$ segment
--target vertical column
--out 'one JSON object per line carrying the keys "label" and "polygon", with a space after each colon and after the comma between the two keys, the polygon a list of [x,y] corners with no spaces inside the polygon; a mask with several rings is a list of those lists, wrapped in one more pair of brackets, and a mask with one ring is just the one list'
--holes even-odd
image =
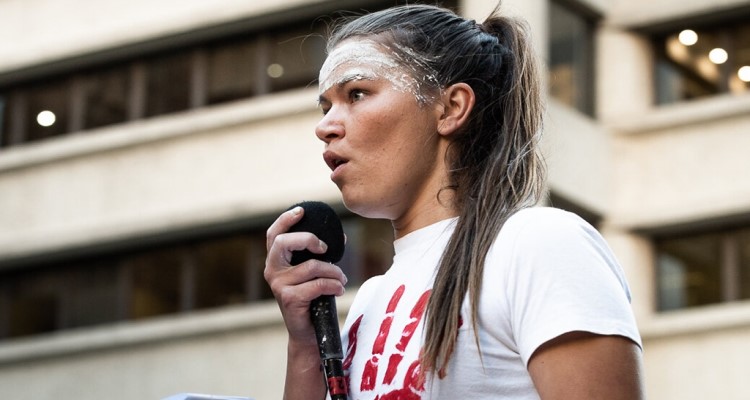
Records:
{"label": "vertical column", "polygon": [[190,108],[197,108],[205,106],[207,103],[207,96],[208,90],[207,86],[208,70],[208,57],[205,48],[198,48],[193,51],[191,55],[190,80]]}
{"label": "vertical column", "polygon": [[136,61],[131,67],[131,82],[128,105],[128,121],[136,120],[144,118],[146,107],[146,97],[148,80],[146,65],[144,61]]}

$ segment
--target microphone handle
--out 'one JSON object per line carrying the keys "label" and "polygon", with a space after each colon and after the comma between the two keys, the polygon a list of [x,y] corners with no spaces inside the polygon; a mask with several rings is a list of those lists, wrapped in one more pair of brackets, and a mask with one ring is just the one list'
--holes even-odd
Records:
{"label": "microphone handle", "polygon": [[311,303],[310,310],[311,318],[315,331],[321,359],[324,367],[328,389],[332,400],[348,400],[348,391],[342,365],[343,354],[336,305],[334,296],[330,295],[324,295],[314,299]]}
{"label": "microphone handle", "polygon": [[331,358],[323,361],[327,384],[331,400],[348,400],[348,388],[343,371],[342,360]]}

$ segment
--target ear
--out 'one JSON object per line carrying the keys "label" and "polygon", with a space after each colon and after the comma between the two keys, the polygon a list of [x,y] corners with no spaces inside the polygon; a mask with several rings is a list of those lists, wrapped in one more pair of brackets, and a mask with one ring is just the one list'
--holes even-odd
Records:
{"label": "ear", "polygon": [[439,116],[438,125],[438,133],[443,136],[448,136],[457,131],[466,124],[475,103],[475,95],[472,88],[467,83],[457,83],[445,88],[441,96],[442,104],[442,115]]}

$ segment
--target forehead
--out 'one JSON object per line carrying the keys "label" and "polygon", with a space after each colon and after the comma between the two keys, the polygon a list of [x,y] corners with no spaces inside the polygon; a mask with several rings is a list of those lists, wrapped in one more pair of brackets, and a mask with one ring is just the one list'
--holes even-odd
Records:
{"label": "forehead", "polygon": [[322,66],[319,76],[319,93],[325,93],[334,86],[341,85],[354,80],[369,80],[384,79],[391,87],[397,91],[413,95],[419,104],[425,104],[434,97],[429,85],[416,77],[420,75],[416,65],[411,65],[398,56],[399,53],[374,40],[366,38],[350,38],[339,43],[331,52]]}
{"label": "forehead", "polygon": [[329,75],[342,65],[350,65],[354,64],[365,65],[376,67],[397,68],[399,65],[395,58],[386,51],[385,47],[370,39],[360,38],[352,38],[344,41],[337,45],[329,55],[323,65],[320,72],[321,77]]}
{"label": "forehead", "polygon": [[347,75],[356,70],[359,75],[364,71],[376,75],[393,75],[395,71],[401,68],[396,60],[383,46],[372,40],[356,38],[345,40],[334,48],[329,55],[321,68],[319,76],[320,93],[327,91],[330,87],[348,79]]}

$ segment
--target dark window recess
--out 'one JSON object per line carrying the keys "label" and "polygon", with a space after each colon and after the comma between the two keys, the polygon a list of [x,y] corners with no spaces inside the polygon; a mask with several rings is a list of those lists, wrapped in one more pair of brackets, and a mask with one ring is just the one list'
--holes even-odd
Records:
{"label": "dark window recess", "polygon": [[[325,59],[324,38],[327,29],[325,17],[311,20],[302,20],[262,30],[249,30],[221,38],[206,38],[179,48],[163,49],[160,53],[135,55],[130,59],[96,67],[83,65],[80,69],[61,76],[41,76],[32,81],[0,87],[0,148],[12,146],[84,130],[216,104],[316,84],[319,69]],[[414,2],[380,0],[356,11],[373,11],[394,5]],[[441,2],[447,7],[457,10],[457,0]]]}
{"label": "dark window recess", "polygon": [[274,92],[299,87],[308,87],[312,85],[317,85],[317,79],[319,70],[325,60],[325,41],[322,34],[322,28],[318,28],[316,32],[311,33],[309,29],[299,29],[279,32],[272,35],[268,38],[269,44],[269,56],[264,72],[270,80],[270,91]]}
{"label": "dark window recess", "polygon": [[[241,236],[225,240],[219,240],[211,241],[195,246],[194,250],[195,266],[194,278],[195,286],[195,308],[206,308],[245,303],[247,301],[248,283],[253,267],[258,267],[250,261],[251,251],[251,245],[250,238]],[[256,280],[263,277],[256,274],[251,277]]]}
{"label": "dark window recess", "polygon": [[553,0],[550,4],[549,15],[549,54],[548,59],[550,95],[557,100],[586,114],[594,115],[593,35],[594,25],[593,19]]}
{"label": "dark window recess", "polygon": [[208,97],[207,104],[213,104],[255,96],[259,94],[259,83],[262,78],[259,74],[262,58],[259,51],[259,41],[255,38],[246,38],[240,40],[214,45],[208,50],[207,89]]}
{"label": "dark window recess", "polygon": [[696,99],[723,94],[742,94],[750,91],[750,24],[746,17],[717,24],[688,25],[660,34],[654,35],[654,45],[656,52],[655,73],[656,101],[660,104]]}
{"label": "dark window recess", "polygon": [[657,262],[657,290],[658,310],[666,311],[741,300],[750,299],[750,228],[705,232],[686,235],[676,235],[656,239]]}
{"label": "dark window recess", "polygon": [[62,79],[36,85],[26,90],[26,103],[25,112],[21,113],[23,117],[23,125],[26,129],[25,141],[35,141],[61,135],[68,132],[69,117],[70,79]]}
{"label": "dark window recess", "polygon": [[[265,229],[257,231],[219,237],[196,238],[146,249],[133,249],[126,252],[25,267],[14,271],[0,271],[0,340],[86,326],[98,325],[125,320],[138,320],[197,310],[244,304],[273,298],[272,294],[263,277],[265,262]],[[348,239],[344,257],[338,264],[349,277],[349,286],[357,286],[373,275],[382,274],[389,266],[393,257],[392,243],[393,237],[390,223],[383,220],[367,220],[359,217],[349,216],[342,219]]]}
{"label": "dark window recess", "polygon": [[147,71],[146,102],[145,113],[147,117],[170,113],[188,109],[190,104],[190,86],[191,58],[189,53],[177,53],[159,57],[147,61],[146,66]]}
{"label": "dark window recess", "polygon": [[182,284],[183,268],[185,261],[183,253],[179,247],[152,251],[134,257],[128,261],[130,296],[128,303],[129,318],[136,319],[166,314],[176,313],[182,310],[182,295],[185,291]]}
{"label": "dark window recess", "polygon": [[718,303],[722,301],[721,290],[721,255],[720,251],[721,244],[719,236],[710,234],[694,237],[659,241],[659,256],[657,261],[659,281],[659,309],[664,310]]}
{"label": "dark window recess", "polygon": [[7,147],[10,143],[10,130],[8,114],[9,112],[8,95],[0,94],[0,147]]}
{"label": "dark window recess", "polygon": [[129,66],[121,66],[105,70],[97,71],[87,75],[82,79],[85,114],[83,128],[88,129],[125,122],[128,116],[128,109],[130,90],[132,83]]}

